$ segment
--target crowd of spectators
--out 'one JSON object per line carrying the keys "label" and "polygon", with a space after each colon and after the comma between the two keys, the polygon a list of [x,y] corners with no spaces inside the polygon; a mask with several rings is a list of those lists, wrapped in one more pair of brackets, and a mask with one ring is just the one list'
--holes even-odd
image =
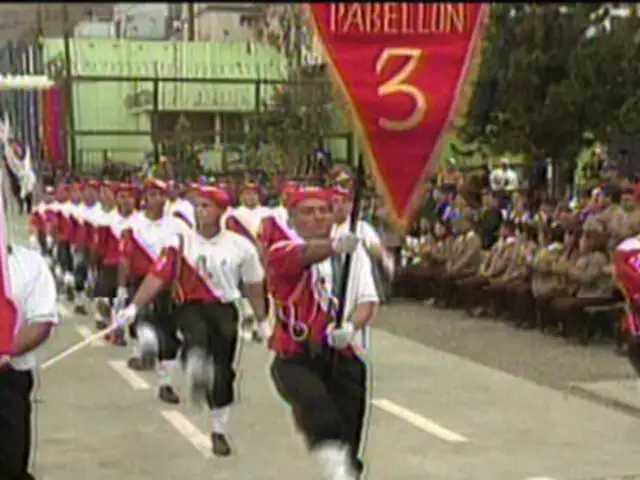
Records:
{"label": "crowd of spectators", "polygon": [[424,204],[409,235],[400,241],[400,268],[394,283],[394,295],[418,300],[440,308],[461,308],[471,317],[505,318],[519,328],[538,329],[546,333],[587,342],[595,337],[616,337],[622,346],[621,322],[623,299],[614,282],[610,260],[612,251],[623,239],[640,234],[640,185],[611,173],[597,185],[582,190],[567,198],[557,199],[543,194],[531,195],[531,191],[520,188],[518,178],[509,167],[508,162],[501,162],[499,173],[487,172],[487,178],[474,182],[457,171],[453,163],[437,178],[430,179],[424,186]]}

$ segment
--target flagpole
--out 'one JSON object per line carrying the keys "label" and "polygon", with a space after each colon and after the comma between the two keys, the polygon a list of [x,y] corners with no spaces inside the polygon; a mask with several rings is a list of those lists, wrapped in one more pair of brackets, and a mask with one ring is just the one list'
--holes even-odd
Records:
{"label": "flagpole", "polygon": [[[364,167],[364,162],[362,152],[358,156],[352,209],[350,213],[350,233],[357,234],[357,225],[359,221],[359,216],[365,182]],[[339,305],[336,320],[335,318],[336,327],[340,328],[343,323],[343,319],[346,307],[346,298],[348,291],[349,277],[353,262],[353,253],[346,256],[343,272],[340,281],[338,292]]]}

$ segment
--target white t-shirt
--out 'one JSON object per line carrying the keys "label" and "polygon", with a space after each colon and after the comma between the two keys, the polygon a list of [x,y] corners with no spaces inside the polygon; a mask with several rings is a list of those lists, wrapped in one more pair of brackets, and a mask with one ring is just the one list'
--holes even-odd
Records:
{"label": "white t-shirt", "polygon": [[[359,245],[353,253],[351,268],[350,267],[343,320],[346,321],[353,310],[361,303],[371,303],[380,304],[380,299],[374,278],[371,261],[363,246]],[[322,283],[326,291],[331,292],[333,289],[333,269],[331,259],[327,259],[322,262],[314,264],[311,268],[312,274],[318,279],[323,279]],[[366,350],[369,340],[370,332],[369,327],[365,325],[362,329],[357,332],[352,343],[352,345],[362,351]]]}
{"label": "white t-shirt", "polygon": [[[18,312],[18,321],[16,327],[17,333],[23,326],[38,323],[52,323],[56,325],[60,322],[57,313],[57,293],[54,278],[44,258],[37,251],[21,246],[13,246],[7,262],[9,271],[10,293]],[[34,369],[37,365],[37,358],[38,348],[25,354],[12,359],[11,364],[17,370],[25,371]]]}
{"label": "white t-shirt", "polygon": [[503,169],[505,168],[499,168],[491,171],[490,176],[490,183],[492,191],[513,191],[518,189],[519,180],[517,172],[511,168]]}
{"label": "white t-shirt", "polygon": [[[359,219],[356,229],[356,235],[363,241],[364,245],[368,247],[381,245],[382,243],[381,238],[372,226],[367,222]],[[346,234],[350,231],[350,219],[340,224],[333,224],[331,236],[334,237]]]}

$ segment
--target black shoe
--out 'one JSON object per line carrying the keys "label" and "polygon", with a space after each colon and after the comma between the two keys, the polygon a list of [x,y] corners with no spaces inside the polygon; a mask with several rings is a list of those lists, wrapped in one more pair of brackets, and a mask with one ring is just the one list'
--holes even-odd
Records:
{"label": "black shoe", "polygon": [[224,457],[229,456],[232,451],[230,444],[225,435],[216,433],[212,433],[211,436],[212,447],[212,451],[215,456]]}
{"label": "black shoe", "polygon": [[136,357],[132,357],[128,359],[127,364],[128,368],[135,371],[152,371],[155,367],[155,361],[149,357],[141,358]]}
{"label": "black shoe", "polygon": [[256,330],[253,330],[251,334],[251,340],[255,343],[262,343],[262,340],[260,336]]}
{"label": "black shoe", "polygon": [[169,404],[175,405],[180,403],[180,398],[173,387],[169,385],[161,385],[158,391],[158,398],[163,402]]}
{"label": "black shoe", "polygon": [[95,325],[97,330],[103,330],[109,327],[109,322],[106,320],[100,319],[102,320],[96,320]]}
{"label": "black shoe", "polygon": [[82,316],[88,315],[88,312],[85,306],[83,305],[76,305],[74,308],[74,313],[78,315],[84,315]]}

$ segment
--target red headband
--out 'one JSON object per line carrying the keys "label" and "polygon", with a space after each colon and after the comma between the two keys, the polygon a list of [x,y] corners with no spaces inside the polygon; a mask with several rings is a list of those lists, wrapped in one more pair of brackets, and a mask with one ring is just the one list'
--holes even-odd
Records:
{"label": "red headband", "polygon": [[222,189],[216,187],[206,186],[198,188],[194,190],[197,196],[210,201],[224,208],[228,207],[231,203],[230,198],[228,193]]}
{"label": "red headband", "polygon": [[305,188],[300,188],[290,194],[285,200],[285,204],[286,208],[295,208],[300,203],[304,201],[313,199],[322,201],[328,203],[330,202],[332,191],[318,187],[307,187]]}

